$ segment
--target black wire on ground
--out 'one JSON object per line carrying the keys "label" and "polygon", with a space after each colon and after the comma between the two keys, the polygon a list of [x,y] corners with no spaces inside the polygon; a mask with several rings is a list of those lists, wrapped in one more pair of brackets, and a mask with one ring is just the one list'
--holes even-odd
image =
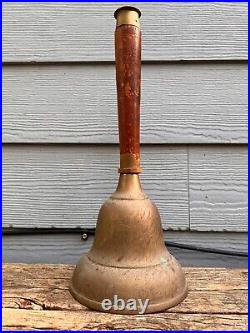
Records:
{"label": "black wire on ground", "polygon": [[[33,228],[35,229],[29,228],[2,228],[2,235],[26,235],[57,234],[63,234],[76,233],[81,234],[82,240],[87,240],[90,235],[95,235],[95,229],[70,228]],[[195,251],[232,256],[248,257],[248,253],[221,249],[215,249],[197,246],[195,245],[191,245],[168,241],[164,241],[166,246]]]}
{"label": "black wire on ground", "polygon": [[217,254],[233,256],[248,257],[248,254],[244,252],[227,250],[217,249],[208,248],[192,245],[177,243],[175,242],[165,241],[165,245],[170,247],[174,247],[184,249],[202,252]]}

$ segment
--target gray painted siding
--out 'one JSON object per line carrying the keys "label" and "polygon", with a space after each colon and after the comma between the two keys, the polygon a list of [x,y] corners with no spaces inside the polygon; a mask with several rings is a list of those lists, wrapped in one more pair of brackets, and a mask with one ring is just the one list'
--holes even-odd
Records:
{"label": "gray painted siding", "polygon": [[[59,65],[7,66],[3,70],[4,79],[3,86],[4,108],[3,120],[4,142],[83,143],[113,143],[118,142],[115,77],[115,66],[106,64],[68,65]],[[141,139],[144,143],[247,143],[247,63],[206,63],[188,64],[147,64],[143,66],[142,71]]]}
{"label": "gray painted siding", "polygon": [[[87,241],[81,240],[81,234],[72,234],[68,234],[34,235],[32,237],[23,235],[9,236],[4,237],[3,244],[5,250],[3,254],[3,262],[47,263],[60,263],[75,264],[79,259],[81,255],[89,250],[93,242],[93,236],[90,236]],[[247,235],[239,233],[235,234],[225,233],[200,233],[166,232],[164,237],[167,242],[177,242],[179,243],[212,248],[221,248],[225,250],[232,250],[238,252],[242,251],[247,253]],[[185,266],[212,267],[247,268],[248,261],[246,257],[233,256],[201,252],[195,251],[168,246],[168,250]]]}
{"label": "gray painted siding", "polygon": [[[124,3],[27,3],[3,3],[3,102],[4,177],[3,190],[3,221],[5,227],[94,227],[99,208],[104,199],[114,191],[117,180],[118,154],[118,141],[113,38],[114,26],[113,11]],[[172,229],[171,236],[184,242],[238,250],[246,249],[247,209],[247,3],[136,3],[142,12],[143,50],[141,128],[143,173],[141,177],[144,188],[157,205],[161,214],[164,229]],[[50,250],[54,253],[53,262],[65,262],[64,255],[72,261],[71,250],[79,254],[81,249],[73,240],[61,235],[50,236],[44,247],[40,246],[40,236],[9,236],[4,238],[4,247],[7,260],[31,261],[27,253],[36,253],[36,260],[45,261]],[[71,245],[61,255],[60,250],[64,242]],[[187,256],[183,254],[186,262],[190,262]],[[204,256],[198,259],[197,263],[204,260]]]}
{"label": "gray painted siding", "polygon": [[203,231],[208,230],[208,226],[215,231],[247,231],[247,212],[248,214],[247,203],[247,148],[240,146],[218,146],[214,147],[208,146],[189,150],[189,182],[190,204],[190,229]]}
{"label": "gray painted siding", "polygon": [[[114,59],[113,36],[115,22],[113,16],[113,11],[124,3],[39,3],[3,3],[4,13],[3,58],[5,62],[16,61],[21,62],[34,61],[38,62],[65,61],[109,61]],[[142,10],[143,52],[143,60],[230,60],[247,59],[247,3],[215,3],[133,3]]]}
{"label": "gray painted siding", "polygon": [[[95,227],[98,211],[104,200],[114,192],[118,181],[119,150],[117,146],[55,145],[9,145],[4,148],[3,154],[5,163],[4,168],[4,226],[33,227],[37,226],[44,227]],[[187,179],[187,151],[185,147],[145,146],[142,155],[144,172],[141,177],[146,192],[155,200],[162,214],[162,221],[165,228],[182,229],[189,229]]]}
{"label": "gray painted siding", "polygon": [[[69,145],[16,145],[10,144],[5,146],[3,151],[4,163],[3,169],[4,179],[3,189],[4,207],[4,226],[23,227],[64,227],[94,227],[99,209],[102,203],[115,189],[118,177],[117,171],[119,155],[118,147],[114,145],[105,146]],[[141,176],[143,185],[145,190],[158,206],[162,219],[164,229],[208,231],[247,231],[247,148],[243,146],[183,146],[147,145],[142,147],[142,164],[144,171]]]}

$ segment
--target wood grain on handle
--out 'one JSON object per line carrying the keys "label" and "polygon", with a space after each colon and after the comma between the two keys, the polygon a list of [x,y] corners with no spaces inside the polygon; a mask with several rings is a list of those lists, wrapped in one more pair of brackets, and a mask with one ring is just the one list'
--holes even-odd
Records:
{"label": "wood grain on handle", "polygon": [[[129,12],[131,12],[131,8],[126,8],[126,7],[117,13],[117,25],[115,33],[115,47],[116,69],[117,98],[118,104],[119,135],[120,147],[120,164],[119,173],[141,173],[140,162],[140,94],[141,72],[141,32],[139,26],[139,13],[135,10],[132,9],[133,13],[132,19],[134,19],[136,25],[133,24],[134,22],[130,20]],[[126,24],[126,22],[130,22],[130,24]]]}

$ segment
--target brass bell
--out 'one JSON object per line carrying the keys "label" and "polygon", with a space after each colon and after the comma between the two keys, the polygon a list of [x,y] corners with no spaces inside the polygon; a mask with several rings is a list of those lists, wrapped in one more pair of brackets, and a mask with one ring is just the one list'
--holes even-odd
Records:
{"label": "brass bell", "polygon": [[[176,305],[186,297],[187,289],[184,272],[179,264],[166,248],[164,243],[160,217],[156,206],[148,197],[142,189],[139,178],[140,168],[140,92],[141,72],[141,36],[139,19],[141,14],[137,8],[127,6],[118,9],[114,14],[117,21],[115,35],[116,78],[117,88],[119,128],[120,154],[119,182],[116,190],[102,206],[99,212],[94,243],[89,253],[81,257],[74,271],[70,287],[70,291],[74,298],[87,307],[100,311],[123,314],[135,314],[142,313],[142,302],[148,302],[146,308],[143,313],[152,313],[167,309]],[[112,304],[108,310],[104,305],[107,300],[112,301],[116,297],[128,306],[122,307]]]}

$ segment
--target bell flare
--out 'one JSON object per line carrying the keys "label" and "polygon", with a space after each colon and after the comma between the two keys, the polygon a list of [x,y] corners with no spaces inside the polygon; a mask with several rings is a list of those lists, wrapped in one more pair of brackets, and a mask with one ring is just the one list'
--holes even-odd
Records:
{"label": "bell flare", "polygon": [[85,254],[80,260],[75,270],[70,288],[71,293],[76,300],[87,307],[98,311],[115,313],[120,314],[140,314],[141,309],[139,305],[133,310],[117,310],[114,308],[107,310],[103,307],[103,300],[113,300],[115,295],[126,303],[131,299],[136,300],[149,301],[144,313],[153,313],[168,309],[180,303],[187,296],[187,287],[184,274],[180,266],[173,256],[169,255],[167,260],[155,266],[122,268],[118,267],[104,266],[94,262]]}
{"label": "bell flare", "polygon": [[[168,251],[164,242],[159,212],[155,205],[142,190],[138,174],[121,174],[116,191],[102,206],[99,212],[94,243],[89,253],[83,256],[78,263],[74,272],[70,289],[73,296],[81,303],[90,308],[105,312],[102,303],[105,299],[113,300],[115,294],[126,302],[130,299],[140,300],[148,300],[148,306],[145,313],[157,312],[171,307],[179,303],[185,298],[187,291],[184,272],[178,262]],[[130,314],[140,313],[139,304],[135,310],[117,310],[113,308],[107,312]]]}

